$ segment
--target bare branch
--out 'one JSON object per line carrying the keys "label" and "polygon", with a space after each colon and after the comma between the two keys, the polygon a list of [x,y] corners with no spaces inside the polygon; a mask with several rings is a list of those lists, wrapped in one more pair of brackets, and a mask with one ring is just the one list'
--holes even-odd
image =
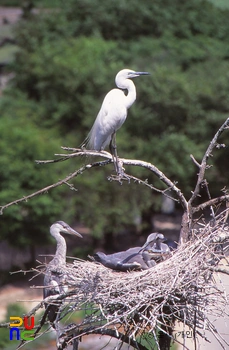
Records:
{"label": "bare branch", "polygon": [[[217,145],[217,141],[220,136],[223,132],[223,131],[227,129],[229,125],[229,117],[222,125],[219,129],[214,136],[207,149],[205,153],[201,163],[199,167],[200,168],[197,181],[196,186],[189,201],[189,205],[191,205],[198,195],[200,190],[200,187],[204,179],[206,169],[207,165],[208,158],[209,158],[213,150],[216,146]],[[195,162],[195,164],[199,164],[197,163]]]}
{"label": "bare branch", "polygon": [[[178,197],[181,204],[186,211],[187,209],[187,202],[180,189],[162,172],[155,166],[151,163],[140,160],[136,160],[130,159],[120,158],[120,162],[121,161],[123,165],[137,166],[145,168],[149,170],[153,173],[167,186],[176,193]],[[112,159],[112,157],[110,153],[103,151],[100,152],[96,151],[78,149],[74,149],[70,148],[76,152],[69,154],[56,154],[56,156],[60,156],[61,161],[66,160],[70,158],[82,156],[96,156],[104,158]],[[125,176],[130,176],[124,173],[123,181],[124,179],[125,181]],[[122,177],[118,179],[122,180]],[[92,166],[93,162],[91,165]]]}
{"label": "bare branch", "polygon": [[38,164],[47,164],[59,162],[67,160],[71,158],[77,157],[80,156],[94,156],[94,157],[98,156],[109,159],[113,162],[112,156],[109,152],[103,151],[95,151],[91,150],[91,151],[84,149],[83,151],[83,149],[64,147],[60,147],[65,150],[69,150],[73,152],[74,153],[64,154],[55,154],[55,156],[62,157],[52,160],[36,160],[35,162]]}
{"label": "bare branch", "polygon": [[[71,158],[85,156],[95,156],[99,157],[106,158],[106,160],[87,164],[83,166],[71,174],[67,176],[63,179],[55,183],[44,188],[29,195],[9,203],[0,207],[0,214],[3,214],[3,211],[10,206],[17,204],[21,202],[26,201],[36,196],[47,192],[53,188],[57,187],[64,184],[68,186],[72,189],[76,190],[73,186],[69,184],[69,180],[80,175],[85,171],[95,167],[105,166],[113,162],[111,154],[107,152],[103,151],[101,152],[76,149],[76,152],[69,154],[56,154],[61,157],[58,161],[63,161]],[[177,196],[179,201],[186,211],[188,207],[187,202],[185,198],[180,189],[155,166],[152,164],[144,161],[120,158],[120,160],[124,165],[137,166],[142,167],[147,169],[156,175],[169,189],[174,191]],[[117,177],[116,180],[120,182],[123,180],[127,180],[132,177],[124,172],[122,177]],[[153,186],[149,185],[146,181],[133,177],[134,181],[138,181],[154,190],[156,190]],[[55,162],[55,160],[50,160],[46,161],[35,161],[40,164],[44,164],[52,162]],[[157,192],[162,192],[165,190],[159,190],[158,188]],[[110,178],[114,180],[115,176]]]}
{"label": "bare branch", "polygon": [[197,162],[197,161],[191,153],[190,157],[196,166],[199,168],[201,167],[200,163]]}
{"label": "bare branch", "polygon": [[195,213],[205,209],[205,208],[219,204],[223,202],[228,202],[229,200],[229,195],[222,195],[224,196],[220,196],[216,198],[210,199],[210,200],[203,203],[195,207],[193,207],[193,213]]}

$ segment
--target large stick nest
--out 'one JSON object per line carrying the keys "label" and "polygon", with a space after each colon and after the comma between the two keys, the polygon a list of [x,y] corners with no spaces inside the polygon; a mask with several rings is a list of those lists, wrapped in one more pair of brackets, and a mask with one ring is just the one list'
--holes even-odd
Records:
{"label": "large stick nest", "polygon": [[146,332],[153,334],[157,343],[156,328],[171,335],[171,327],[175,321],[180,321],[191,327],[195,333],[205,337],[205,330],[209,330],[214,333],[218,340],[222,341],[213,324],[209,319],[209,315],[217,317],[222,316],[226,313],[227,296],[224,291],[215,284],[213,273],[223,255],[222,243],[229,240],[228,228],[221,225],[216,225],[212,228],[210,224],[196,234],[192,241],[181,247],[168,259],[145,271],[124,273],[111,270],[95,262],[76,260],[71,264],[67,264],[66,271],[68,278],[67,283],[71,290],[63,299],[71,305],[66,314],[75,310],[89,310],[81,323],[71,327],[70,333],[66,332],[66,338],[74,329],[75,334],[102,333],[101,330],[112,329],[117,332],[120,328],[122,333],[135,340],[139,336],[144,336]]}
{"label": "large stick nest", "polygon": [[[141,344],[143,338],[151,344],[149,348],[160,348],[156,329],[160,331],[161,335],[168,334],[173,338],[172,329],[176,320],[192,328],[194,338],[198,335],[206,339],[205,331],[208,330],[215,335],[223,348],[225,343],[210,319],[226,316],[227,295],[224,290],[215,283],[214,276],[214,271],[220,271],[229,274],[227,268],[220,268],[220,261],[224,255],[223,245],[229,241],[229,229],[219,221],[213,228],[210,224],[193,234],[193,239],[173,253],[171,257],[148,270],[129,272],[117,272],[107,268],[98,263],[78,259],[66,266],[67,284],[70,292],[58,296],[57,300],[62,300],[62,305],[59,312],[59,319],[76,312],[84,309],[85,315],[80,323],[73,323],[66,326],[62,335],[62,348],[75,337],[77,338],[91,333],[108,334],[129,343],[139,349],[146,349]],[[47,299],[53,303],[52,297]]]}

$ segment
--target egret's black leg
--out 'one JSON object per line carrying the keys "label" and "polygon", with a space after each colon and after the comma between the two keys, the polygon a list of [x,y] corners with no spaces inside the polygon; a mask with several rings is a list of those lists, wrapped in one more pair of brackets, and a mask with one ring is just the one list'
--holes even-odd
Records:
{"label": "egret's black leg", "polygon": [[114,132],[111,137],[111,140],[109,146],[110,152],[112,156],[115,170],[118,175],[117,155],[117,151],[116,140],[116,133]]}
{"label": "egret's black leg", "polygon": [[116,172],[118,176],[122,176],[123,174],[122,164],[121,166],[120,164],[117,153],[116,138],[116,132],[113,132],[109,146],[110,151],[112,155],[114,166]]}

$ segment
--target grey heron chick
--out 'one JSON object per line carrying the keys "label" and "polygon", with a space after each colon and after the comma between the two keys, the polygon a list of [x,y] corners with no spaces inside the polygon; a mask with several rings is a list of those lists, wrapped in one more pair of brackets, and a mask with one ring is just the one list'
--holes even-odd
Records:
{"label": "grey heron chick", "polygon": [[163,234],[157,233],[151,233],[148,237],[146,243],[141,247],[137,247],[129,248],[128,250],[115,253],[107,255],[101,252],[98,252],[93,256],[95,261],[99,262],[105,266],[114,270],[126,272],[132,270],[143,270],[148,269],[157,265],[154,259],[155,253],[151,251],[156,243],[160,242],[158,241],[164,238]]}
{"label": "grey heron chick", "polygon": [[162,243],[165,239],[164,235],[160,233],[156,232],[157,233],[152,233],[148,236],[146,241],[144,245],[142,246],[141,250],[149,249],[156,252],[165,252],[168,250],[169,252],[169,248],[166,244]]}
{"label": "grey heron chick", "polygon": [[[90,149],[99,151],[104,150],[107,145],[110,144],[110,149],[115,167],[116,172],[119,174],[121,171],[118,161],[115,137],[117,131],[125,121],[127,116],[127,111],[135,101],[136,97],[136,87],[131,79],[143,75],[148,75],[148,72],[138,72],[128,69],[123,69],[116,75],[115,82],[118,89],[116,88],[108,92],[104,99],[100,110],[91,129],[87,138],[84,142]],[[123,90],[127,90],[128,92],[126,96]]]}
{"label": "grey heron chick", "polygon": [[[61,234],[63,233],[77,236],[82,238],[81,234],[76,231],[63,221],[56,221],[50,228],[50,233],[55,239],[57,243],[57,246],[54,258],[50,261],[45,272],[44,283],[43,295],[44,299],[52,295],[57,295],[68,291],[64,285],[66,278],[65,274],[66,260],[66,253],[67,249],[66,242],[64,238]],[[54,322],[56,318],[60,303],[56,302],[45,306],[48,307],[48,318],[50,322]]]}
{"label": "grey heron chick", "polygon": [[171,255],[171,252],[169,247],[167,244],[163,243],[161,243],[165,241],[165,238],[163,234],[157,233],[156,240],[155,237],[155,233],[153,233],[149,235],[145,244],[143,245],[142,250],[146,253],[150,254],[151,258],[152,259],[156,261],[157,263],[162,261],[164,260]]}

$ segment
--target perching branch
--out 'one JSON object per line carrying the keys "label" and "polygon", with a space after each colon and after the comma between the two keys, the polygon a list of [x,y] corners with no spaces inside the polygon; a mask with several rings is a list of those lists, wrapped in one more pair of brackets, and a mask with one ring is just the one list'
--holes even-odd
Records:
{"label": "perching branch", "polygon": [[[162,172],[155,166],[151,163],[140,160],[127,159],[123,158],[119,158],[119,161],[124,165],[137,166],[145,168],[149,170],[153,173],[167,186],[176,193],[181,204],[184,209],[187,210],[187,202],[184,196],[179,188]],[[76,157],[89,156],[95,156],[104,158],[108,159],[112,162],[112,158],[110,153],[103,151],[100,152],[96,151],[78,149],[63,147],[61,148],[68,150],[70,150],[74,153],[66,154],[54,154],[60,158],[55,160],[41,161],[35,161],[39,164],[44,164],[54,162],[63,161],[72,158]],[[123,177],[113,177],[111,178],[120,181],[127,180],[129,175],[124,173]],[[94,163],[92,163],[87,165],[88,168],[92,167]]]}
{"label": "perching branch", "polygon": [[[69,154],[56,154],[62,158],[57,160],[39,161],[35,161],[39,164],[44,164],[67,160],[67,159],[75,157],[88,156],[98,156],[106,159],[107,160],[94,162],[85,165],[80,168],[74,172],[70,174],[63,179],[55,183],[37,191],[29,195],[11,202],[7,204],[0,207],[0,214],[2,214],[5,209],[11,206],[28,200],[38,195],[43,194],[54,188],[64,184],[69,186],[68,181],[82,174],[86,171],[92,169],[90,168],[105,166],[112,163],[112,157],[110,153],[102,151],[103,152],[90,151],[78,149],[73,149],[77,152]],[[176,194],[185,211],[187,208],[187,202],[184,196],[179,188],[156,167],[152,164],[144,161],[138,160],[127,159],[121,158],[120,161],[122,164],[127,165],[137,166],[145,168],[149,170],[157,176],[169,189],[173,190]],[[152,185],[147,182],[132,176],[124,173],[123,178],[112,176],[109,180],[118,180],[119,182],[133,179],[134,181],[138,181],[154,190],[162,193],[166,190],[158,190]]]}

